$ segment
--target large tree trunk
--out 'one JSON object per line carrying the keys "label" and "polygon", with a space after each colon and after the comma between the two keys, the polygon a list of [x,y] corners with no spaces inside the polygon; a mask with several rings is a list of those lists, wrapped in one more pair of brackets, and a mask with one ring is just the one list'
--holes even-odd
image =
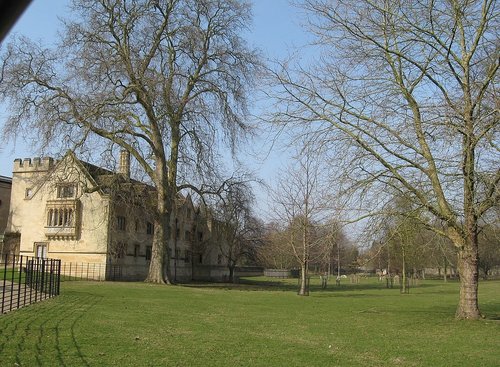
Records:
{"label": "large tree trunk", "polygon": [[475,242],[473,235],[458,252],[458,268],[460,279],[460,296],[456,314],[456,319],[479,319],[481,316],[478,304],[478,248],[477,237]]}
{"label": "large tree trunk", "polygon": [[145,281],[148,282],[162,284],[171,284],[169,271],[170,265],[170,261],[167,249],[170,236],[170,213],[168,199],[169,196],[166,181],[166,168],[159,158],[157,162],[156,172],[158,180],[156,184],[157,190],[157,202],[156,213],[154,223],[154,232],[150,265],[148,275]]}
{"label": "large tree trunk", "polygon": [[460,295],[459,302],[456,313],[456,318],[461,319],[479,319],[481,316],[478,305],[478,252],[477,217],[475,207],[475,153],[474,149],[475,145],[474,127],[471,109],[470,92],[466,84],[464,115],[466,118],[464,122],[466,133],[463,138],[463,160],[462,167],[464,179],[464,224],[458,249],[458,268],[460,279]]}
{"label": "large tree trunk", "polygon": [[166,238],[165,223],[167,223],[166,214],[161,215],[164,218],[159,218],[155,219],[154,226],[154,234],[152,247],[152,251],[149,270],[146,282],[163,284],[168,283],[168,276],[164,278],[165,269],[164,268],[165,261],[164,261],[166,250]]}
{"label": "large tree trunk", "polygon": [[155,283],[171,284],[170,263],[170,257],[167,249],[171,233],[171,223],[176,223],[176,214],[174,210],[176,197],[176,182],[178,155],[178,151],[180,140],[179,120],[170,121],[171,133],[170,159],[167,164],[164,157],[163,146],[160,133],[156,135],[157,138],[154,143],[157,148],[156,170],[157,206],[157,222],[155,222],[155,234],[153,244],[152,255],[148,277],[145,281]]}

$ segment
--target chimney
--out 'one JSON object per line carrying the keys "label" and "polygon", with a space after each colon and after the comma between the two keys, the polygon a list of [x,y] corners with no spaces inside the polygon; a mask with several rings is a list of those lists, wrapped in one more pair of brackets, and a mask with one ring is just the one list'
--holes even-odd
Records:
{"label": "chimney", "polygon": [[126,150],[121,150],[120,155],[119,169],[119,173],[124,175],[126,178],[130,178],[130,154],[131,153]]}

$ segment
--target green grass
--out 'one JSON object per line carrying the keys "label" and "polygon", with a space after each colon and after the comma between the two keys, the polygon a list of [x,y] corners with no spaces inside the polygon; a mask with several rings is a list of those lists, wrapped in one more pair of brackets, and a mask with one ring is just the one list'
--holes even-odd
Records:
{"label": "green grass", "polygon": [[26,277],[25,273],[21,273],[16,269],[6,268],[8,269],[1,269],[0,274],[0,281],[4,282],[3,281],[4,279],[8,281],[11,281],[16,283],[20,281],[24,282]]}
{"label": "green grass", "polygon": [[[0,270],[0,285],[2,284],[4,279],[11,282],[16,283],[20,283],[18,282],[25,283],[26,281],[26,271],[21,272],[17,269],[7,268],[6,270],[4,269]],[[83,279],[80,277],[72,276],[61,274],[60,277],[62,282],[67,281],[79,281]],[[50,276],[47,272],[45,276]]]}
{"label": "green grass", "polygon": [[296,280],[269,281],[263,277],[233,286],[225,284],[204,284],[169,287],[132,283],[64,282],[60,296],[0,317],[0,366],[292,366],[499,366],[500,360],[500,281],[492,281],[480,283],[480,304],[486,319],[474,322],[453,320],[458,296],[458,282],[425,281],[405,295],[401,295],[398,289],[387,289],[375,280],[365,280],[359,285],[345,284],[338,288],[333,285],[321,292],[315,278],[309,298],[296,296]]}

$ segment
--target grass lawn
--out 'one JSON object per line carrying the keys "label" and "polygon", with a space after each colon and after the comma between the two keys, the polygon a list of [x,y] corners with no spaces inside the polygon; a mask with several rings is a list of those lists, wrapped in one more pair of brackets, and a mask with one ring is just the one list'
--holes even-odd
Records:
{"label": "grass lawn", "polygon": [[500,281],[480,282],[480,305],[486,319],[474,322],[453,320],[458,296],[458,282],[424,281],[409,294],[401,295],[398,289],[386,289],[374,279],[364,279],[360,285],[331,285],[323,292],[315,278],[309,298],[296,296],[296,280],[269,281],[265,278],[249,279],[238,285],[207,284],[170,287],[133,283],[63,282],[58,297],[0,316],[0,366],[302,366],[500,366]]}

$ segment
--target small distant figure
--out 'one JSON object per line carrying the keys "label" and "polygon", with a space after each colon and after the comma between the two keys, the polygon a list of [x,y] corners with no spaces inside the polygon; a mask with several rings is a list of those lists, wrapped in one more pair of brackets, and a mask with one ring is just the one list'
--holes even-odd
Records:
{"label": "small distant figure", "polygon": [[357,284],[359,283],[358,276],[356,274],[352,274],[348,277],[350,278],[350,283],[353,284]]}
{"label": "small distant figure", "polygon": [[328,288],[327,287],[328,275],[326,271],[323,275],[320,275],[321,284],[321,288],[324,289]]}
{"label": "small distant figure", "polygon": [[400,284],[400,278],[398,274],[396,274],[396,276],[395,274],[393,278],[394,284],[395,284],[399,286]]}
{"label": "small distant figure", "polygon": [[336,278],[336,285],[339,286],[340,286],[341,278],[342,277],[338,276]]}

